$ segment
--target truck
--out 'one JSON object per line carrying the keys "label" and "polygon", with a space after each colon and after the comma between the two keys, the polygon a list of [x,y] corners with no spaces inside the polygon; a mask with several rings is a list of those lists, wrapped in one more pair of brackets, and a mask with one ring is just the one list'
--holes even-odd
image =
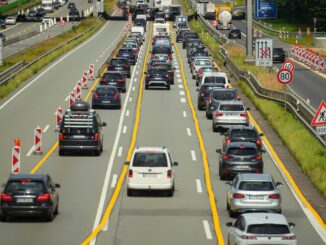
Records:
{"label": "truck", "polygon": [[216,19],[218,22],[218,29],[222,29],[224,30],[231,29],[231,24],[232,26],[231,20],[232,22],[231,6],[229,5],[217,5],[216,8]]}
{"label": "truck", "polygon": [[53,0],[42,0],[41,4],[42,8],[46,11],[44,12],[51,13],[54,11],[54,7]]}
{"label": "truck", "polygon": [[216,8],[214,3],[209,2],[206,6],[206,8],[204,8],[204,17],[207,19],[215,19],[216,13]]}
{"label": "truck", "polygon": [[[161,0],[157,1],[158,10],[161,11],[163,11],[163,8],[166,7],[171,6],[172,4],[172,0]],[[156,0],[155,1],[156,3]]]}

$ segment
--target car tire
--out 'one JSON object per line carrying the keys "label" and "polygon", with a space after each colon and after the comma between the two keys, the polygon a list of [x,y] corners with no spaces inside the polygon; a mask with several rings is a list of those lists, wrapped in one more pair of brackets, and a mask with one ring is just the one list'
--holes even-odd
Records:
{"label": "car tire", "polygon": [[167,192],[167,196],[169,197],[173,197],[174,193],[174,189],[169,190]]}
{"label": "car tire", "polygon": [[148,85],[145,85],[145,90],[148,90]]}
{"label": "car tire", "polygon": [[167,88],[165,89],[170,90],[170,85],[167,85]]}
{"label": "car tire", "polygon": [[198,81],[196,81],[196,85],[198,88],[199,84]]}
{"label": "car tire", "polygon": [[235,212],[230,209],[228,211],[230,219],[231,218],[236,218],[238,216],[237,213],[238,212]]}
{"label": "car tire", "polygon": [[2,214],[1,216],[0,214],[0,221],[2,222],[6,222],[8,220],[8,216],[6,214]]}
{"label": "car tire", "polygon": [[217,128],[216,129],[213,123],[212,124],[212,130],[213,132],[217,132],[218,131]]}
{"label": "car tire", "polygon": [[210,120],[212,119],[212,116],[208,114],[207,113],[206,111],[206,118]]}
{"label": "car tire", "polygon": [[54,217],[54,211],[50,211],[50,212],[46,217],[46,221],[51,222],[53,221]]}
{"label": "car tire", "polygon": [[129,197],[133,196],[134,192],[133,190],[129,189],[127,189],[127,196]]}
{"label": "car tire", "polygon": [[126,92],[126,88],[123,88],[122,91],[124,94]]}
{"label": "car tire", "polygon": [[203,111],[203,107],[199,105],[197,105],[197,109],[200,111]]}
{"label": "car tire", "polygon": [[100,156],[101,154],[101,149],[97,149],[99,150],[95,150],[94,153],[95,156]]}
{"label": "car tire", "polygon": [[54,212],[55,215],[58,215],[59,213],[59,205],[58,203]]}

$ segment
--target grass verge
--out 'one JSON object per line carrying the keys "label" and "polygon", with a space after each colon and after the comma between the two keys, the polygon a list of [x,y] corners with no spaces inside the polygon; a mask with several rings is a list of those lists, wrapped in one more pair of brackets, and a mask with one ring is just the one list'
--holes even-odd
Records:
{"label": "grass verge", "polygon": [[39,0],[17,0],[19,1],[14,1],[5,5],[1,6],[0,9],[0,15],[12,14],[17,11],[21,10],[32,5],[39,3],[41,4],[41,1]]}
{"label": "grass verge", "polygon": [[78,26],[73,27],[70,31],[66,32],[63,36],[59,36],[45,42],[40,43],[33,48],[19,55],[11,57],[11,58],[5,61],[5,67],[11,65],[23,60],[27,61],[31,61],[45,53],[53,48],[63,44],[74,37],[84,32],[93,25],[94,28],[77,39],[64,46],[48,55],[34,64],[29,68],[24,70],[8,82],[7,84],[0,87],[0,99],[7,95],[15,89],[26,80],[35,74],[40,70],[52,62],[56,59],[76,46],[88,38],[100,28],[104,23],[104,21],[98,20],[95,18],[91,18],[82,21]]}
{"label": "grass verge", "polygon": [[105,0],[104,3],[104,10],[108,13],[112,13],[114,10],[114,6],[117,4],[118,0]]}

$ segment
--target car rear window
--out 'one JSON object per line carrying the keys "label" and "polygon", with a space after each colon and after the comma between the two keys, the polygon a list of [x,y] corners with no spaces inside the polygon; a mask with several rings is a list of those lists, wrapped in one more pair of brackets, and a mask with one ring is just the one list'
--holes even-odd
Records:
{"label": "car rear window", "polygon": [[133,167],[167,167],[168,165],[166,155],[165,153],[153,152],[154,153],[148,152],[144,152],[146,153],[136,153],[134,157],[133,163]]}
{"label": "car rear window", "polygon": [[242,181],[239,186],[239,190],[252,191],[270,191],[274,190],[274,187],[272,182],[254,181]]}
{"label": "car rear window", "polygon": [[214,91],[213,94],[213,99],[216,100],[223,100],[221,101],[234,100],[236,97],[236,93],[233,91],[228,91],[225,90],[221,91]]}
{"label": "car rear window", "polygon": [[256,225],[252,225],[248,226],[247,232],[249,233],[258,234],[286,234],[290,233],[288,226],[280,224],[254,224]]}
{"label": "car rear window", "polygon": [[257,150],[253,148],[230,148],[227,150],[227,154],[230,155],[247,156],[253,155],[257,155]]}
{"label": "car rear window", "polygon": [[254,130],[232,130],[231,134],[231,138],[243,137],[246,138],[256,138],[257,136],[257,132]]}
{"label": "car rear window", "polygon": [[105,73],[103,77],[105,79],[114,78],[118,78],[116,79],[121,78],[123,77],[123,74],[119,73]]}
{"label": "car rear window", "polygon": [[204,80],[204,83],[219,83],[226,84],[226,80],[225,77],[210,76],[206,76]]}
{"label": "car rear window", "polygon": [[169,54],[171,53],[171,49],[167,47],[154,47],[152,51],[153,54]]}
{"label": "car rear window", "polygon": [[212,65],[211,61],[209,60],[196,60],[195,63],[196,66],[207,66]]}
{"label": "car rear window", "polygon": [[217,72],[218,71],[217,68],[213,67],[211,68],[202,68],[202,71],[205,72]]}
{"label": "car rear window", "polygon": [[220,104],[219,110],[224,111],[244,111],[244,106],[242,105],[226,104],[222,104],[221,106]]}
{"label": "car rear window", "polygon": [[111,62],[112,65],[114,65],[127,64],[127,60],[117,59],[112,59]]}
{"label": "car rear window", "polygon": [[96,90],[96,92],[100,95],[106,95],[108,96],[113,95],[118,91],[114,88],[116,87],[98,87]]}
{"label": "car rear window", "polygon": [[161,68],[154,68],[150,69],[149,73],[154,74],[164,74],[168,71],[166,69],[159,67]]}
{"label": "car rear window", "polygon": [[[159,28],[161,27],[156,27],[155,30],[157,32],[161,32],[162,33],[167,32],[167,28],[163,27]],[[158,23],[158,22],[157,21],[157,23]]]}
{"label": "car rear window", "polygon": [[25,192],[40,192],[44,190],[44,186],[43,182],[39,181],[29,180],[20,180],[18,181],[11,181],[7,184],[6,188],[6,192],[9,193],[14,193],[18,191]]}
{"label": "car rear window", "polygon": [[156,39],[154,45],[155,46],[170,46],[170,40],[161,38],[160,39]]}

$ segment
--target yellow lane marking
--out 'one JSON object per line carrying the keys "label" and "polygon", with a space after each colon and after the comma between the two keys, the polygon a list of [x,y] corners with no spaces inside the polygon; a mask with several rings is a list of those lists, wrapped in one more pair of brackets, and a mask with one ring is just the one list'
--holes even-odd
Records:
{"label": "yellow lane marking", "polygon": [[206,186],[209,198],[213,220],[215,232],[219,245],[224,245],[224,240],[220,225],[218,214],[217,205],[216,207],[215,197],[212,186],[209,167],[208,162],[206,150],[202,134],[201,133],[199,124],[197,116],[191,98],[187,82],[184,71],[184,66],[176,43],[174,39],[172,29],[170,24],[170,30],[172,38],[177,55],[180,64],[180,68],[184,84],[184,87],[186,91],[187,98],[192,114],[199,142],[199,144],[202,154],[203,165],[204,169]]}
{"label": "yellow lane marking", "polygon": [[[106,224],[111,214],[113,208],[117,200],[122,189],[122,186],[125,179],[128,168],[128,166],[124,165],[115,189],[107,207],[101,220],[101,221],[94,231],[80,244],[85,245],[90,243],[98,234],[103,228]],[[148,40],[148,44],[145,58],[142,70],[141,80],[140,80],[137,105],[136,110],[136,114],[131,141],[126,159],[128,161],[130,161],[135,145],[139,126],[140,114],[141,104],[142,100],[143,88],[144,78],[145,78],[144,74],[146,67],[146,61],[147,61],[150,48],[152,32],[152,24],[150,27],[151,32]]]}
{"label": "yellow lane marking", "polygon": [[[311,212],[322,227],[322,228],[326,230],[326,226],[323,220],[318,213],[311,205],[302,193],[294,180],[275,151],[273,147],[270,143],[266,136],[262,136],[263,140],[275,160],[282,171],[286,176],[294,190],[296,194],[304,204]],[[255,120],[249,111],[248,114],[249,118],[252,123],[257,129],[259,133],[262,133],[261,127],[259,125]]]}

